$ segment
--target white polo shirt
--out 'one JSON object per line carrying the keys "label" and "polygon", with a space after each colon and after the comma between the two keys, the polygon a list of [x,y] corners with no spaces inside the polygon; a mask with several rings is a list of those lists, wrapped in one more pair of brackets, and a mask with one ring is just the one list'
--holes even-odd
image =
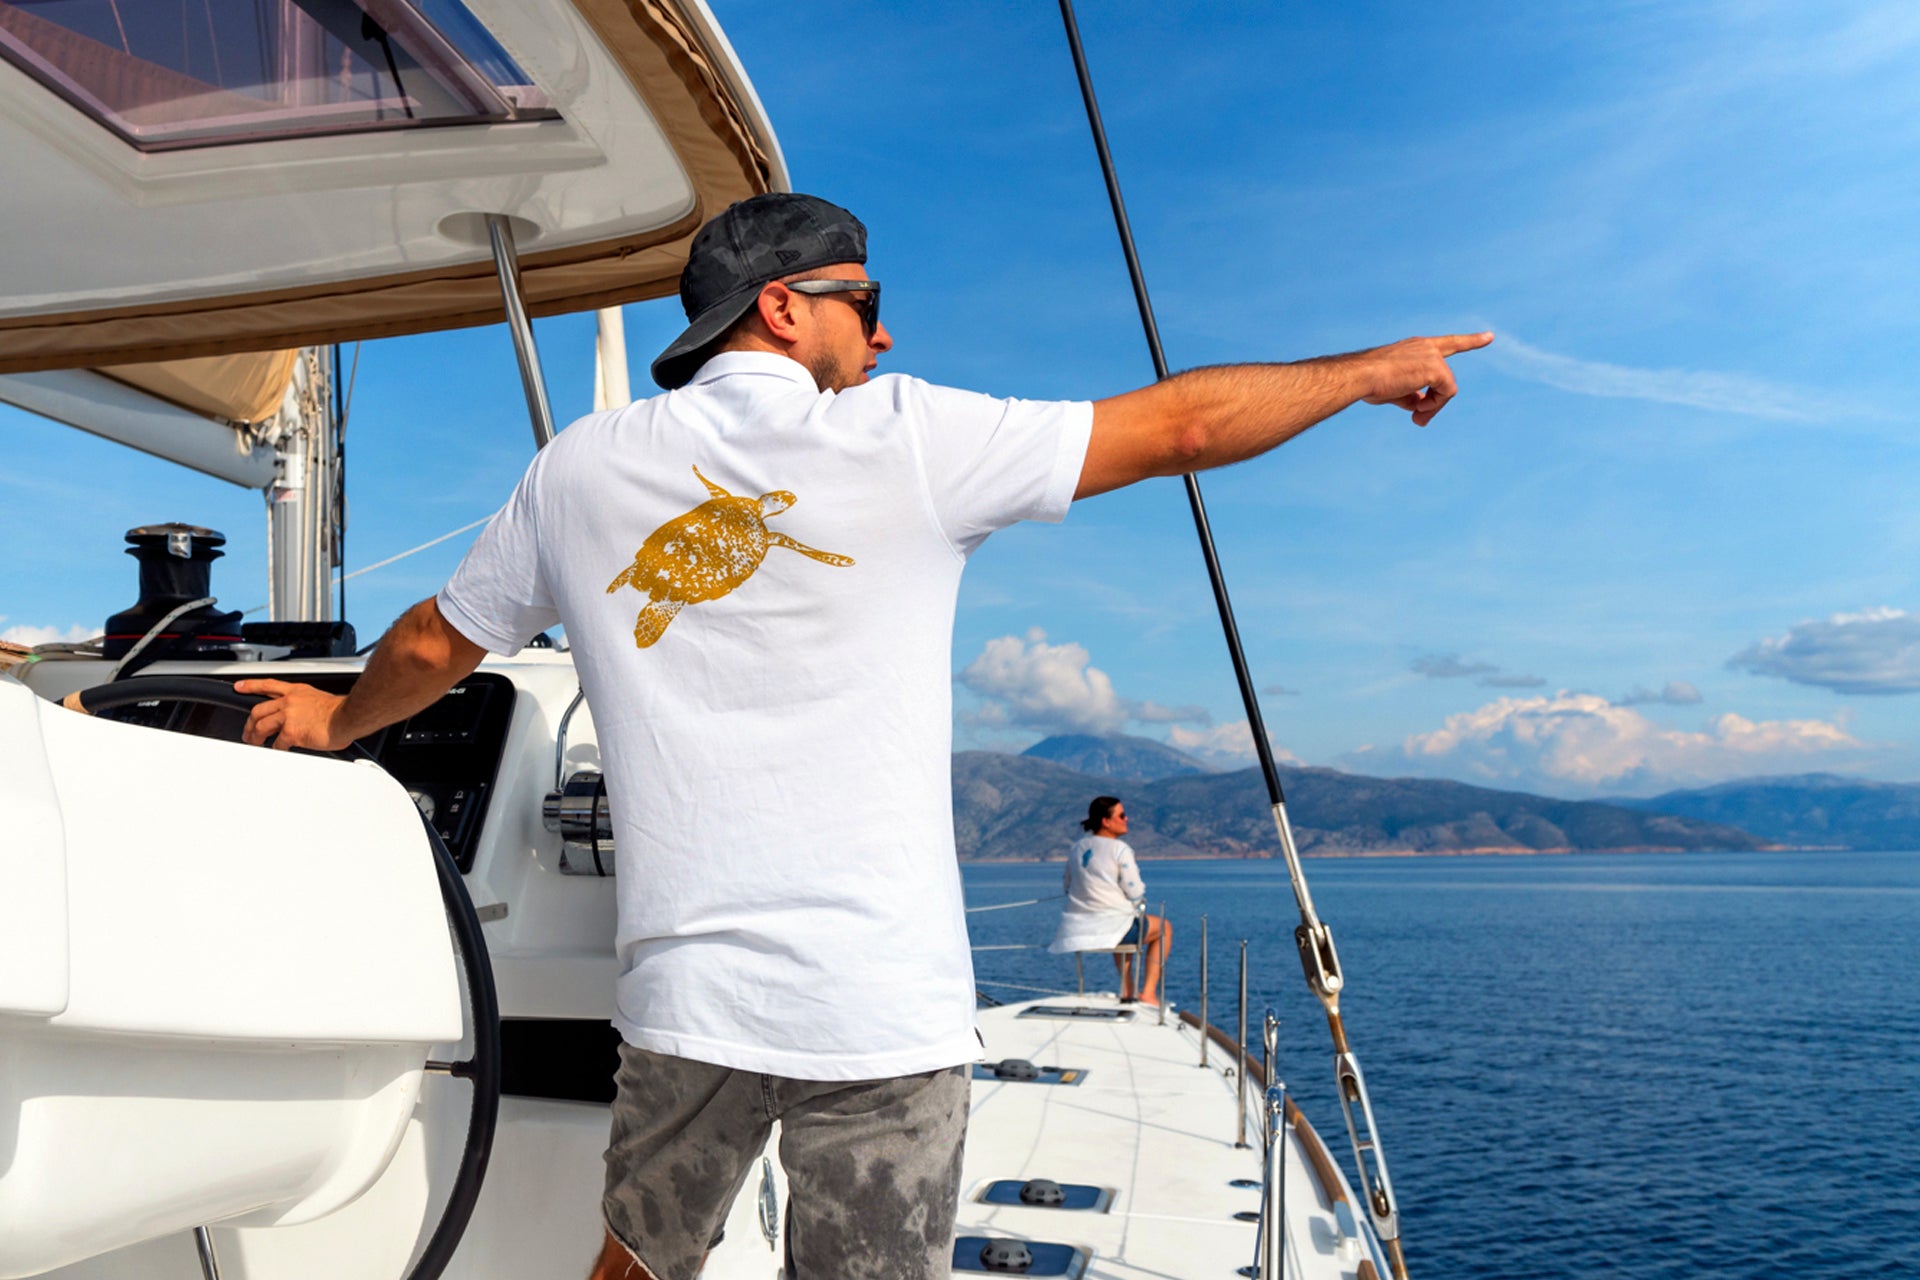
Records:
{"label": "white polo shirt", "polygon": [[555,622],[564,623],[597,730],[617,830],[620,961],[616,1024],[630,1044],[692,1059],[811,1080],[872,1079],[933,1070],[976,1059],[974,991],[950,808],[952,631],[958,584],[968,556],[994,531],[1023,518],[1059,522],[1072,500],[1090,436],[1091,405],[996,399],[891,374],[841,393],[819,391],[803,366],[776,354],[733,352],[712,359],[686,388],[576,421],[540,453],[437,599],[449,623],[477,644],[506,655]]}

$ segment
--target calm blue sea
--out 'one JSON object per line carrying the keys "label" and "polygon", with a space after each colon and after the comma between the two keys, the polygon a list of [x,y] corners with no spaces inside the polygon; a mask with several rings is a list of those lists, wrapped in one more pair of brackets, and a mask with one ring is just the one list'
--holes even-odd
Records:
{"label": "calm blue sea", "polygon": [[[1332,928],[1348,983],[1341,1008],[1368,1083],[1401,1205],[1408,1265],[1416,1277],[1796,1277],[1920,1276],[1920,853],[1719,854],[1307,860],[1315,907]],[[1283,1017],[1279,1073],[1351,1172],[1351,1153],[1333,1090],[1326,1020],[1305,987],[1290,935],[1298,917],[1279,862],[1145,862],[1149,901],[1163,901],[1176,933],[1167,990],[1177,1005],[1197,1006],[1199,918],[1209,915],[1214,1023],[1235,1029],[1238,940],[1248,941],[1252,1039],[1268,1004]],[[982,991],[1009,1000],[1026,994],[997,983],[1072,989],[1072,960],[1036,950],[976,954]],[[970,906],[1059,892],[1060,863],[964,868]],[[969,916],[975,945],[1049,941],[1058,904]],[[1099,956],[1087,969],[1111,990],[1112,962]]]}

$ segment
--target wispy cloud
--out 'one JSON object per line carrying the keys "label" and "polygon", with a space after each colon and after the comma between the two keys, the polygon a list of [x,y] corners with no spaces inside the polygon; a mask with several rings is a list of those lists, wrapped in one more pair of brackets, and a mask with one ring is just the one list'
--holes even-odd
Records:
{"label": "wispy cloud", "polygon": [[1211,723],[1211,714],[1203,707],[1189,704],[1166,706],[1150,700],[1138,701],[1122,699],[1123,705],[1128,709],[1131,719],[1142,723],[1163,724],[1195,724],[1206,725]]}
{"label": "wispy cloud", "polygon": [[1855,614],[1836,614],[1825,620],[1799,623],[1782,636],[1763,639],[1729,659],[1729,667],[1849,694],[1879,695],[1920,692],[1920,615],[1885,606]]}
{"label": "wispy cloud", "polygon": [[[1217,768],[1238,769],[1252,765],[1257,759],[1253,737],[1248,721],[1244,719],[1195,730],[1176,727],[1170,730],[1168,737],[1169,744]],[[1295,765],[1301,763],[1295,755],[1279,745],[1269,730],[1268,738],[1276,760]]]}
{"label": "wispy cloud", "polygon": [[1556,354],[1534,347],[1504,331],[1484,358],[1510,376],[1581,395],[1639,400],[1775,420],[1811,421],[1861,413],[1861,407],[1836,396],[1825,396],[1743,375],[1683,369],[1644,369]]}
{"label": "wispy cloud", "polygon": [[1495,665],[1477,662],[1465,662],[1456,653],[1426,654],[1413,660],[1409,669],[1418,674],[1437,679],[1461,678],[1494,673],[1500,669]]}
{"label": "wispy cloud", "polygon": [[1680,705],[1693,705],[1702,702],[1702,696],[1693,684],[1683,681],[1667,681],[1660,690],[1653,690],[1640,686],[1614,700],[1614,705],[1622,707],[1649,704]]}
{"label": "wispy cloud", "polygon": [[1469,662],[1452,653],[1435,653],[1417,657],[1410,665],[1410,670],[1431,679],[1450,679],[1480,677],[1476,682],[1481,687],[1505,689],[1524,689],[1544,687],[1548,681],[1535,675],[1504,672],[1498,665],[1482,662]]}
{"label": "wispy cloud", "polygon": [[1497,674],[1485,676],[1476,682],[1481,687],[1500,689],[1526,689],[1543,687],[1548,683],[1545,679],[1537,676],[1522,674]]}

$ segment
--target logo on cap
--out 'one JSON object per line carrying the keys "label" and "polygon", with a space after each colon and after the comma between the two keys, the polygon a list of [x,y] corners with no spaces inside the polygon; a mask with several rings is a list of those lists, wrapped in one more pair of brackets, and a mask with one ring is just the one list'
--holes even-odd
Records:
{"label": "logo on cap", "polygon": [[801,251],[788,249],[777,250],[776,255],[784,268],[802,256]]}

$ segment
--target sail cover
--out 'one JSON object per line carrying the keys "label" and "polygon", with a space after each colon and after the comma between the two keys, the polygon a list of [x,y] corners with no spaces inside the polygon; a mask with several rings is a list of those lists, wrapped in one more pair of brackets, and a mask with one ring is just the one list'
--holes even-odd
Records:
{"label": "sail cover", "polygon": [[[0,0],[0,153],[9,156],[9,235],[0,240],[0,373],[111,367],[255,352],[496,322],[504,313],[483,226],[489,213],[513,219],[528,310],[536,316],[624,303],[673,292],[693,231],[730,202],[787,185],[777,141],[725,38],[697,0],[195,0],[208,35],[195,47],[168,5],[172,45],[139,25],[144,6],[56,5]],[[339,72],[331,79],[287,70],[299,60]]]}
{"label": "sail cover", "polygon": [[293,377],[298,350],[288,350],[210,357],[158,363],[108,366],[98,372],[198,413],[236,423],[258,423],[278,412]]}

